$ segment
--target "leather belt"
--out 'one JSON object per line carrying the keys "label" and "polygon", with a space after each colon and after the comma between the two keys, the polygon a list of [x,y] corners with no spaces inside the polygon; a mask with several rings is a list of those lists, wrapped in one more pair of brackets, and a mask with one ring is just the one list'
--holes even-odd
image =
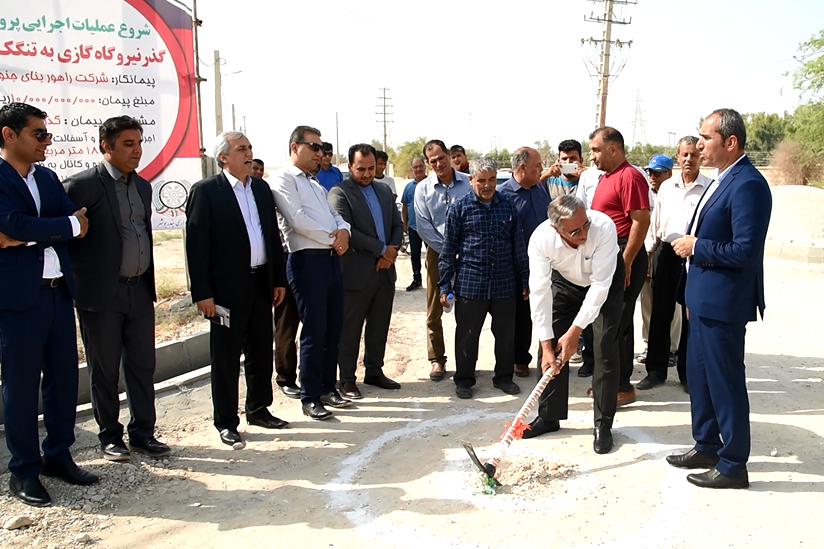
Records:
{"label": "leather belt", "polygon": [[299,250],[292,253],[299,254],[309,255],[328,256],[337,256],[337,254],[332,248],[326,249],[317,249],[311,248],[307,249]]}
{"label": "leather belt", "polygon": [[120,276],[119,278],[119,282],[131,285],[137,284],[139,282],[143,275],[137,275],[139,276],[130,277]]}
{"label": "leather belt", "polygon": [[250,268],[250,274],[255,274],[260,272],[266,269],[267,265],[266,263],[260,265],[254,266]]}
{"label": "leather belt", "polygon": [[55,278],[45,278],[41,279],[41,286],[49,287],[52,288],[56,288],[60,286],[64,283],[64,278],[63,276]]}

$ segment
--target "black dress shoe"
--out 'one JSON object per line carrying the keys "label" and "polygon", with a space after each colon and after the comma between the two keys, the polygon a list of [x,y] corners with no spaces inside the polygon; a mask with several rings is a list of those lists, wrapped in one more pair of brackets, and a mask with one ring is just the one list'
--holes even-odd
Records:
{"label": "black dress shoe", "polygon": [[529,429],[524,430],[522,437],[524,439],[534,438],[547,433],[555,432],[560,430],[560,424],[558,420],[549,421],[542,419],[544,418],[536,417],[529,425]]}
{"label": "black dress shoe", "polygon": [[151,437],[143,441],[130,438],[129,443],[129,448],[131,451],[141,453],[154,458],[159,458],[167,456],[171,454],[171,448],[167,445],[158,441],[155,437]]}
{"label": "black dress shoe", "polygon": [[302,410],[304,415],[317,420],[325,420],[333,417],[332,412],[328,411],[321,402],[311,402],[302,404]]}
{"label": "black dress shoe", "polygon": [[577,376],[582,378],[591,377],[594,371],[594,366],[586,364],[584,364],[577,370]]}
{"label": "black dress shoe", "polygon": [[9,487],[12,494],[18,499],[24,503],[31,506],[42,507],[50,506],[52,502],[49,494],[40,481],[38,477],[23,479],[19,478],[12,474],[9,481]]}
{"label": "black dress shoe", "polygon": [[340,394],[347,399],[358,400],[363,398],[361,393],[359,389],[354,381],[348,381],[340,384]]}
{"label": "black dress shoe", "polygon": [[511,395],[515,395],[520,393],[520,388],[517,384],[510,380],[503,380],[505,381],[493,382],[493,387],[497,388],[507,394]]}
{"label": "black dress shoe", "polygon": [[680,384],[685,393],[689,395],[689,386],[687,381],[682,381]]}
{"label": "black dress shoe", "polygon": [[730,477],[722,474],[717,469],[713,469],[704,473],[694,474],[687,475],[687,481],[694,485],[705,488],[714,488],[718,489],[725,488],[740,489],[749,487],[748,473],[745,468],[742,473],[734,477]]}
{"label": "black dress shoe", "polygon": [[472,388],[470,386],[462,385],[456,385],[455,390],[456,396],[461,399],[471,399],[473,394]]}
{"label": "black dress shoe", "polygon": [[596,454],[605,454],[610,452],[613,447],[613,439],[610,427],[601,425],[594,428],[593,432],[594,434],[593,448]]}
{"label": "black dress shoe", "polygon": [[657,373],[648,373],[648,375],[637,383],[635,387],[638,390],[647,390],[660,385],[664,385],[665,381],[660,379]]}
{"label": "black dress shoe", "polygon": [[293,384],[288,384],[280,386],[280,390],[286,397],[294,399],[300,399],[300,388]]}
{"label": "black dress shoe", "polygon": [[383,374],[367,377],[364,378],[364,384],[375,386],[383,389],[390,390],[397,390],[401,388],[401,385],[395,381],[389,378]]}
{"label": "black dress shoe", "polygon": [[247,413],[246,416],[248,424],[269,429],[280,429],[285,428],[288,424],[288,422],[276,417],[265,409],[264,410],[253,414]]}
{"label": "black dress shoe", "polygon": [[720,458],[699,451],[694,448],[683,454],[673,454],[666,457],[666,461],[674,467],[691,469],[700,468],[713,468],[718,462]]}
{"label": "black dress shoe", "polygon": [[111,461],[128,461],[130,458],[130,453],[126,446],[122,440],[117,441],[112,443],[104,444],[101,443],[101,447],[104,459]]}
{"label": "black dress shoe", "polygon": [[322,405],[329,406],[335,408],[344,408],[348,407],[352,405],[352,401],[342,397],[336,390],[332,392],[321,396],[320,398]]}
{"label": "black dress shoe", "polygon": [[70,484],[79,485],[91,485],[99,482],[99,476],[77,466],[72,460],[64,464],[55,464],[44,462],[41,472],[43,475],[60,479]]}
{"label": "black dress shoe", "polygon": [[221,441],[225,444],[231,446],[232,448],[237,450],[245,448],[245,443],[239,433],[235,430],[227,429],[222,429],[219,434]]}

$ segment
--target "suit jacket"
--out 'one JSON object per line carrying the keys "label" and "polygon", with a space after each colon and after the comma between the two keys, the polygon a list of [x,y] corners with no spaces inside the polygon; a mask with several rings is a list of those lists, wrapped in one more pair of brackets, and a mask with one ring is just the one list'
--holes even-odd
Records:
{"label": "suit jacket", "polygon": [[[233,309],[245,303],[248,296],[251,248],[244,220],[232,187],[223,172],[192,185],[186,208],[186,248],[193,303],[213,297],[216,304]],[[251,185],[262,229],[267,260],[268,288],[286,287],[283,250],[280,243],[273,195],[267,183],[252,176]]]}
{"label": "suit jacket", "polygon": [[745,322],[757,320],[757,311],[763,316],[765,306],[763,260],[766,236],[771,213],[772,200],[768,182],[745,157],[738,162],[724,178],[698,214],[697,209],[690,224],[690,233],[694,225],[696,240],[693,254],[689,259],[689,272],[682,271],[682,301],[694,315],[727,322]]}
{"label": "suit jacket", "polygon": [[47,168],[36,165],[34,175],[40,195],[41,205],[39,216],[33,198],[23,178],[12,166],[0,158],[0,231],[10,237],[25,242],[37,242],[32,246],[19,246],[0,249],[0,310],[24,311],[34,306],[41,288],[45,248],[52,247],[58,255],[62,271],[70,293],[74,296],[74,282],[69,261],[68,242],[73,239],[72,224],[68,219],[77,209],[65,192],[56,174]]}
{"label": "suit jacket", "polygon": [[[122,260],[122,227],[120,209],[115,187],[116,183],[102,163],[66,179],[64,186],[69,197],[79,208],[87,207],[86,215],[89,220],[89,229],[84,239],[75,239],[69,245],[71,266],[77,286],[76,307],[80,309],[99,312],[107,310],[117,288]],[[151,219],[152,215],[151,200],[152,190],[150,184],[135,173],[133,180],[144,206],[150,241],[152,243],[152,232]],[[149,267],[145,274],[149,279],[154,297],[156,301],[153,250],[149,250],[152,254]]]}
{"label": "suit jacket", "polygon": [[[350,226],[351,233],[348,251],[340,258],[344,289],[356,291],[363,290],[369,282],[377,261],[381,254],[384,244],[378,237],[376,226],[367,202],[357,183],[349,178],[329,190],[328,200],[331,205]],[[372,185],[379,199],[383,217],[384,233],[388,241],[386,246],[400,246],[402,241],[403,227],[401,216],[395,204],[392,191],[386,184],[373,181]],[[397,277],[394,263],[388,271],[393,284]]]}

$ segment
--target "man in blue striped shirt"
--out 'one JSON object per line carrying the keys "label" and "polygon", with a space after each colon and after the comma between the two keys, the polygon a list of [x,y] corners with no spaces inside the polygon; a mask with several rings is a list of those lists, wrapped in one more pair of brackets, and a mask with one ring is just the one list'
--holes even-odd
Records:
{"label": "man in blue striped shirt", "polygon": [[[487,313],[492,317],[492,332],[495,339],[495,362],[493,386],[508,394],[520,393],[520,387],[512,381],[514,370],[514,319],[517,299],[528,299],[528,262],[522,228],[516,207],[511,201],[496,191],[497,162],[485,157],[470,161],[470,184],[473,190],[455,202],[448,212],[443,247],[439,260],[441,304],[448,307],[448,294],[455,294],[456,333],[455,338],[456,372],[453,378],[458,398],[472,398],[480,335]],[[518,286],[524,289],[518,294]]]}

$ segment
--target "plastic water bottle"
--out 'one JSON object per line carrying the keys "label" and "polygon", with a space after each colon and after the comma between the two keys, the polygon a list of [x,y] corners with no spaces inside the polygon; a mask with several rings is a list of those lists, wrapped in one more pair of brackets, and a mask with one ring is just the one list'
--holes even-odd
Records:
{"label": "plastic water bottle", "polygon": [[444,313],[449,313],[453,310],[454,304],[454,294],[450,293],[447,296],[447,298],[448,306],[444,307],[443,309]]}

